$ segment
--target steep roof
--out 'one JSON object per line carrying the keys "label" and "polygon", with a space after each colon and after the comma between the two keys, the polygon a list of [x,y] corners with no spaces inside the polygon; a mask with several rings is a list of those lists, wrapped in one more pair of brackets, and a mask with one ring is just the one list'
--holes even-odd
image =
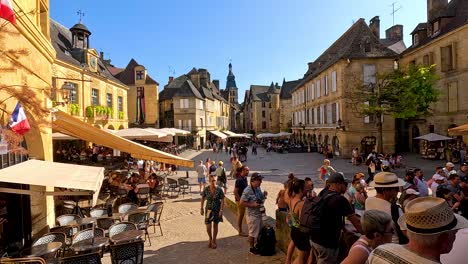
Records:
{"label": "steep roof", "polygon": [[[377,58],[388,58],[395,57],[398,55],[394,51],[386,47],[380,41],[380,39],[375,36],[370,29],[363,18],[361,18],[356,22],[325,51],[314,61],[308,71],[306,72],[305,77],[297,87],[314,78],[331,66],[338,62],[341,59],[354,59]],[[368,40],[372,48],[370,52],[364,52],[364,46]]]}
{"label": "steep roof", "polygon": [[204,99],[200,93],[192,83],[187,75],[181,75],[173,80],[168,84],[164,88],[159,94],[159,100],[164,100],[171,99],[174,97],[189,97],[194,96],[199,99]]}
{"label": "steep roof", "polygon": [[[131,85],[135,84],[135,72],[134,68],[138,66],[141,66],[136,60],[132,58],[124,70],[118,73],[114,76],[117,78],[127,85]],[[146,76],[145,84],[154,84],[159,85],[159,83],[153,79],[151,77],[148,73]]]}
{"label": "steep roof", "polygon": [[270,86],[255,85],[251,85],[250,88],[250,96],[252,96],[252,100],[255,101],[269,101],[268,95],[268,91],[270,87]]}
{"label": "steep roof", "polygon": [[[414,45],[411,46],[401,54],[405,54],[410,52],[416,48],[426,44],[434,40],[439,38],[448,33],[456,29],[468,24],[468,1],[464,0],[451,0],[448,4],[446,8],[439,11],[439,13],[435,15],[433,21],[428,21],[431,22],[442,18],[446,19],[444,23],[441,23],[439,32],[419,41],[418,45],[414,46]],[[425,23],[420,23],[416,28],[417,30],[420,25]],[[413,30],[412,34],[415,32]]]}
{"label": "steep roof", "polygon": [[286,82],[284,79],[282,86],[281,87],[280,95],[280,99],[290,99],[292,98],[292,94],[291,93],[296,86],[303,80],[301,79],[297,80],[291,81]]}
{"label": "steep roof", "polygon": [[[89,70],[87,63],[85,63],[85,54],[83,50],[76,49],[74,50],[71,42],[72,38],[72,34],[70,30],[56,21],[50,18],[50,32],[51,42],[56,52],[56,59],[64,62],[70,64]],[[89,73],[100,77],[104,76],[108,79],[120,84],[124,84],[112,75],[108,70],[104,64],[98,56],[98,69],[99,75],[90,71]]]}
{"label": "steep roof", "polygon": [[226,88],[237,88],[235,80],[235,75],[233,73],[232,69],[232,65],[233,64],[229,63],[229,72],[227,77]]}

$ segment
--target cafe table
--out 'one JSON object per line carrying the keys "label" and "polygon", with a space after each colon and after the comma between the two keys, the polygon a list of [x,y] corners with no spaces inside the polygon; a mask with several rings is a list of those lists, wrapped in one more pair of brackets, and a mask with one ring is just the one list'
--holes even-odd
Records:
{"label": "cafe table", "polygon": [[109,239],[105,237],[96,237],[94,238],[86,239],[75,243],[71,245],[72,250],[76,252],[92,252],[100,250],[103,247],[109,243]]}
{"label": "cafe table", "polygon": [[117,244],[119,244],[125,242],[129,242],[141,239],[144,234],[144,231],[142,230],[127,230],[129,231],[125,231],[112,236],[110,239],[112,243]]}
{"label": "cafe table", "polygon": [[50,243],[33,246],[33,247],[25,249],[21,252],[21,255],[27,257],[40,257],[54,253],[59,250],[62,246],[62,242],[50,242]]}

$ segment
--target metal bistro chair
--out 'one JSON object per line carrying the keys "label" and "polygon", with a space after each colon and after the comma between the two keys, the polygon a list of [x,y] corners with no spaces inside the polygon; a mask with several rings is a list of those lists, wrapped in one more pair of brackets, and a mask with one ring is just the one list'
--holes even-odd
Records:
{"label": "metal bistro chair", "polygon": [[108,236],[109,229],[114,223],[115,225],[115,219],[108,217],[104,217],[96,219],[97,227],[103,229],[105,233],[106,236]]}
{"label": "metal bistro chair", "polygon": [[4,258],[0,259],[0,263],[11,264],[27,263],[30,264],[46,264],[46,262],[43,258],[39,257],[29,257],[27,258]]}
{"label": "metal bistro chair", "polygon": [[[104,237],[104,230],[100,228],[94,228],[94,234],[92,228],[88,228],[88,229],[83,230],[74,235],[73,239],[72,240],[72,246],[78,242],[85,240],[90,239],[94,237]],[[101,248],[99,253],[102,255],[104,250],[105,249]]]}
{"label": "metal bistro chair", "polygon": [[63,253],[62,255],[64,255],[69,251],[69,247],[71,246],[73,236],[78,232],[79,232],[79,226],[75,225],[67,225],[65,226],[58,226],[50,229],[50,232],[60,232],[65,234],[66,236],[66,238]]}
{"label": "metal bistro chair", "polygon": [[59,224],[61,226],[69,225],[72,222],[77,219],[82,218],[78,215],[74,214],[65,214],[56,218],[56,220]]}
{"label": "metal bistro chair", "polygon": [[74,256],[63,258],[58,259],[58,264],[101,264],[101,256],[97,253],[91,253],[87,254],[82,254]]}
{"label": "metal bistro chair", "polygon": [[113,225],[109,228],[109,238],[113,238],[111,237],[113,236],[120,233],[131,230],[137,230],[137,228],[135,224],[134,223],[126,222],[121,222]]}
{"label": "metal bistro chair", "polygon": [[138,213],[133,213],[128,216],[128,221],[135,224],[137,226],[138,230],[143,230],[145,233],[145,241],[147,236],[148,238],[148,240],[151,247],[151,242],[148,230],[149,222],[149,213],[145,212],[136,212]]}
{"label": "metal bistro chair", "polygon": [[58,252],[58,253],[63,255],[65,251],[66,247],[66,234],[61,232],[50,232],[45,234],[32,243],[32,247],[47,244],[53,242],[60,242],[62,243],[62,247]]}
{"label": "metal bistro chair", "polygon": [[93,217],[98,217],[107,216],[107,209],[103,208],[95,208],[90,211],[90,216]]}
{"label": "metal bistro chair", "polygon": [[118,213],[123,214],[121,215],[128,214],[137,210],[139,206],[133,203],[126,203],[124,204],[119,205],[118,209]]}
{"label": "metal bistro chair", "polygon": [[164,184],[163,182],[159,182],[159,185],[154,188],[153,192],[150,193],[150,203],[152,203],[153,198],[156,202],[157,200],[164,201],[162,200],[166,201],[166,199],[164,195]]}
{"label": "metal bistro chair", "polygon": [[128,193],[126,189],[119,188],[118,190],[117,188],[117,200],[119,200],[119,202],[124,201],[126,201],[127,197],[127,193]]}
{"label": "metal bistro chair", "polygon": [[[184,198],[184,194],[192,193],[191,192],[191,187],[187,179],[185,178],[179,178],[177,179],[179,187],[179,190],[182,194]],[[188,189],[188,193],[187,191]]]}
{"label": "metal bistro chair", "polygon": [[170,191],[171,193],[171,197],[173,197],[174,192],[180,193],[178,192],[181,190],[176,190],[179,188],[178,183],[178,181],[174,179],[168,178],[167,179],[167,195]]}
{"label": "metal bistro chair", "polygon": [[150,215],[150,217],[148,220],[148,224],[149,226],[153,226],[154,230],[154,234],[156,229],[156,226],[159,226],[161,234],[162,237],[163,235],[162,229],[161,225],[160,220],[163,209],[163,205],[165,205],[161,202],[157,202],[149,205],[146,211],[148,213],[153,213],[153,216]]}
{"label": "metal bistro chair", "polygon": [[138,191],[136,194],[138,199],[139,204],[140,204],[141,206],[143,201],[144,202],[146,203],[142,205],[144,205],[147,203],[150,195],[150,189],[148,184],[139,184],[141,185],[137,185]]}
{"label": "metal bistro chair", "polygon": [[137,241],[135,242],[113,245],[110,246],[111,260],[112,264],[125,264],[123,263],[141,264],[143,263],[144,245],[144,241]]}

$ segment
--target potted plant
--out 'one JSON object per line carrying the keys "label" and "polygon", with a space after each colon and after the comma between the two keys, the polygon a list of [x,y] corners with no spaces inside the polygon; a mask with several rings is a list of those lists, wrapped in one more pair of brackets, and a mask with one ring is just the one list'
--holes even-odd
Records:
{"label": "potted plant", "polygon": [[123,111],[119,111],[118,113],[119,119],[124,119],[124,112]]}
{"label": "potted plant", "polygon": [[72,115],[76,115],[79,114],[80,110],[79,104],[70,104],[70,112]]}
{"label": "potted plant", "polygon": [[86,109],[86,115],[88,118],[92,118],[94,117],[95,107],[93,106],[87,106]]}
{"label": "potted plant", "polygon": [[108,118],[111,118],[113,114],[113,109],[110,107],[106,107],[106,116],[107,114]]}

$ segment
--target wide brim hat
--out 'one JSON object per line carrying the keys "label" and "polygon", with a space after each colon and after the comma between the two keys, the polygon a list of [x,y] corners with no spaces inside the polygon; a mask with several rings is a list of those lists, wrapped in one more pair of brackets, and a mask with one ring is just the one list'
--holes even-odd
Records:
{"label": "wide brim hat", "polygon": [[380,187],[385,188],[396,187],[400,187],[405,185],[404,181],[402,179],[398,178],[396,174],[389,172],[379,172],[374,176],[374,180],[368,185],[371,187]]}
{"label": "wide brim hat", "polygon": [[401,229],[418,234],[429,235],[439,234],[447,231],[468,228],[468,220],[461,216],[454,213],[444,199],[433,197],[420,197],[409,201],[405,208],[405,214],[399,218],[398,223]]}

